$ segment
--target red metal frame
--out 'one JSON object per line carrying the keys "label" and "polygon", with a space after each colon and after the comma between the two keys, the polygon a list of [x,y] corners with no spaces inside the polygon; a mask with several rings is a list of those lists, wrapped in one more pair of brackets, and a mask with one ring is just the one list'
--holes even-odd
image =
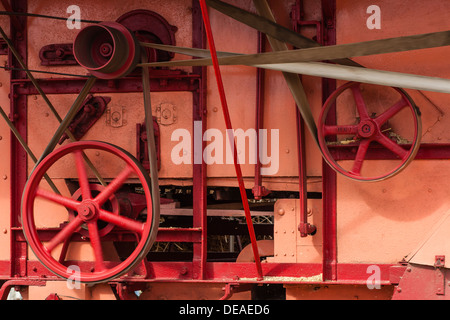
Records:
{"label": "red metal frame", "polygon": [[[306,277],[324,273],[324,280],[336,280],[337,276],[329,276],[328,269],[332,266],[333,274],[337,274],[336,259],[329,258],[335,256],[336,246],[333,235],[335,226],[335,173],[325,165],[324,180],[324,228],[332,232],[324,232],[324,264],[288,264],[284,263],[266,264],[255,263],[257,270],[248,267],[253,263],[213,263],[206,260],[207,243],[206,216],[206,165],[202,164],[193,164],[193,192],[194,202],[193,227],[185,229],[159,229],[157,241],[194,242],[193,262],[146,262],[146,269],[150,270],[147,281],[164,278],[173,281],[218,281],[223,282],[234,281],[238,278],[253,278],[257,281],[262,279],[262,275],[269,276],[289,276]],[[17,201],[20,197],[27,177],[14,176],[12,189],[16,193],[12,198],[13,209],[12,214],[12,262],[0,262],[0,273],[2,278],[8,278],[17,275],[23,277],[41,275],[52,279],[52,275],[39,262],[27,261],[25,239],[18,221],[20,210],[16,207]],[[174,72],[152,73],[151,90],[155,92],[186,91],[193,92],[194,105],[193,112],[193,121],[202,121],[203,133],[206,129],[205,95],[206,73],[204,68],[194,68],[194,72],[188,75]],[[139,92],[142,88],[140,79],[131,78],[112,80],[98,80],[91,93],[128,92]],[[40,80],[40,84],[46,94],[61,94],[78,93],[84,84],[84,79],[74,78]],[[23,72],[20,76],[12,77],[12,107],[22,101],[23,106],[21,110],[26,110],[26,95],[38,94]],[[205,32],[201,17],[201,8],[198,1],[193,0],[193,47],[205,47]],[[17,176],[26,172],[26,161],[12,161],[21,167],[11,169]],[[21,128],[21,134],[26,137],[26,118],[22,117],[16,119],[16,125]],[[12,155],[15,159],[21,155],[26,158],[19,146],[13,146]],[[332,43],[334,30],[331,28],[328,44]],[[362,267],[359,278],[366,279],[366,274]],[[324,98],[333,91],[332,87],[324,92]],[[5,266],[10,267],[9,276],[5,276]],[[20,273],[15,272],[15,264],[21,266]],[[345,281],[353,281],[346,271]],[[256,249],[256,260],[260,262]],[[227,119],[225,106],[224,111],[225,120]],[[11,107],[14,115],[16,108]],[[227,120],[229,128],[232,124]],[[346,270],[353,269],[349,266]],[[22,46],[26,49],[23,41]],[[238,175],[238,179],[243,177]],[[245,195],[243,200],[247,200]]]}
{"label": "red metal frame", "polygon": [[[337,177],[335,172],[323,161],[323,262],[314,264],[300,263],[270,263],[260,264],[253,237],[252,243],[257,263],[207,262],[207,229],[206,210],[207,180],[205,163],[193,165],[193,228],[160,228],[158,234],[157,241],[189,242],[193,243],[193,260],[186,262],[143,262],[146,272],[146,278],[123,278],[116,281],[139,282],[166,281],[178,282],[259,283],[264,282],[263,277],[280,277],[272,283],[285,283],[282,277],[311,277],[323,273],[323,281],[309,283],[356,284],[366,285],[368,264],[339,264],[337,258]],[[19,220],[20,214],[20,201],[27,178],[27,156],[16,140],[11,139],[11,261],[0,261],[0,279],[5,280],[16,278],[23,280],[41,278],[55,281],[55,276],[37,261],[28,261],[26,240],[23,235]],[[175,71],[154,72],[151,77],[151,90],[155,92],[188,91],[193,93],[193,120],[202,122],[202,134],[206,129],[206,68],[196,67],[190,75]],[[11,117],[22,136],[27,137],[26,124],[27,96],[37,94],[36,90],[27,78],[24,71],[11,71]],[[98,80],[91,93],[104,93],[115,92],[122,93],[142,91],[141,78],[131,78],[111,80]],[[70,94],[79,93],[86,80],[77,78],[43,79],[38,82],[47,94]],[[323,12],[323,45],[336,44],[336,0],[322,0]],[[202,20],[202,12],[199,1],[193,0],[193,47],[206,48],[205,28]],[[16,18],[11,20],[11,39],[25,60],[26,56],[26,17],[17,17],[22,30],[17,30]],[[421,159],[450,159],[450,149],[448,145],[423,145],[416,158]],[[405,265],[381,265],[381,285],[395,285],[405,270]],[[336,80],[323,79],[323,102],[336,90]],[[17,0],[12,2],[13,11],[27,12],[27,0]],[[354,155],[345,147],[335,149],[338,155],[335,159],[345,159],[348,155]],[[373,158],[390,158],[384,153],[374,151]],[[10,53],[10,67],[18,67]],[[226,113],[226,100],[223,101],[225,119],[229,118]],[[36,283],[20,282],[19,285],[35,285]],[[242,179],[237,168],[237,178],[241,183]],[[254,235],[254,231],[249,223],[249,233]],[[10,287],[11,283],[7,281],[2,288]],[[215,57],[214,47],[210,45],[213,57]],[[221,77],[216,63],[217,78]],[[222,96],[224,96],[223,86],[219,86]],[[93,262],[83,262],[87,265],[93,265]],[[242,198],[246,203],[246,195]],[[231,122],[226,124],[231,128]],[[303,157],[303,151],[298,155]]]}
{"label": "red metal frame", "polygon": [[[323,205],[323,281],[333,280],[334,281],[338,280],[337,271],[337,210],[336,206],[337,202],[337,179],[336,172],[329,167],[327,163],[323,160],[322,168],[323,190],[322,189]],[[323,36],[324,45],[332,45],[336,44],[336,0],[322,0],[322,12],[324,27],[324,38]],[[336,90],[336,80],[323,78],[322,83],[322,101],[325,102],[328,98],[330,94]],[[335,122],[335,119],[329,117],[329,121]]]}
{"label": "red metal frame", "polygon": [[[16,231],[20,224],[20,201],[27,178],[27,154],[16,139],[11,139],[11,229],[10,236],[11,255],[9,271],[9,276],[13,277],[17,276],[22,277],[26,277],[27,249],[27,243],[16,241],[16,236],[20,231]],[[27,78],[25,71],[15,70],[11,71],[10,82],[11,80],[10,92],[10,119],[12,120],[21,136],[26,138],[27,124],[27,96],[21,94],[17,92],[20,86],[15,82]],[[24,17],[15,17],[11,19],[10,29],[11,40],[16,49],[25,61],[27,56],[27,19]],[[12,11],[27,12],[27,0],[20,0],[11,2]],[[19,65],[10,51],[8,57],[8,62],[9,66],[21,69]]]}
{"label": "red metal frame", "polygon": [[[193,228],[200,230],[200,238],[193,242],[193,271],[191,275],[195,279],[205,280],[206,276],[207,252],[207,172],[206,163],[202,160],[200,164],[194,162],[193,167],[193,198],[198,200],[193,202]],[[201,67],[194,67],[193,72],[200,78],[198,91],[193,98],[193,121],[201,121],[201,131],[202,137],[207,127],[206,115],[207,117],[206,106],[206,69]],[[192,4],[193,22],[193,47],[198,48],[206,48],[206,41],[201,9],[198,1],[193,0]],[[201,150],[204,150],[205,142],[201,139],[194,139],[194,146],[193,150],[197,150],[197,143],[201,143]]]}

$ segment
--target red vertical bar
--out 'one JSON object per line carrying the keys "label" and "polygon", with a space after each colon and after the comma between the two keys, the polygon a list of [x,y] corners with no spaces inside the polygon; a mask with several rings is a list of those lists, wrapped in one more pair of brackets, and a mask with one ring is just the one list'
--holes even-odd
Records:
{"label": "red vertical bar", "polygon": [[[203,280],[206,276],[207,248],[207,177],[206,165],[202,158],[201,164],[193,163],[193,228],[201,227],[201,243],[193,243],[193,274],[194,278]],[[203,136],[207,126],[205,107],[206,109],[206,68],[202,67],[193,67],[193,73],[200,75],[199,90],[193,93],[193,122],[197,121],[201,122],[201,135]],[[193,48],[206,48],[206,43],[200,6],[197,0],[192,0],[193,16]],[[201,150],[205,149],[205,142],[202,140],[194,139],[193,151],[197,150],[197,143],[201,144]]]}
{"label": "red vertical bar", "polygon": [[[255,173],[254,186],[252,191],[255,199],[260,200],[270,192],[262,185],[261,164],[259,155],[260,153],[260,131],[263,127],[264,117],[264,106],[265,102],[264,97],[265,74],[265,70],[261,68],[257,68],[257,72],[256,95],[256,113],[255,126],[257,139],[256,146],[257,162],[255,166]],[[265,38],[261,32],[258,32],[258,53],[261,53],[265,51]]]}
{"label": "red vertical bar", "polygon": [[[337,280],[337,214],[336,209],[337,187],[337,179],[336,172],[329,167],[327,163],[323,161],[323,221],[323,280]],[[322,7],[324,26],[324,45],[336,45],[336,0],[322,0]],[[323,78],[322,83],[323,102],[325,102],[329,95],[336,90],[336,80]],[[335,113],[328,119],[328,123],[336,123]]]}
{"label": "red vertical bar", "polygon": [[[217,83],[224,116],[227,129],[227,132],[232,129],[228,106],[226,98],[216,50],[211,28],[208,10],[205,0],[200,0],[201,9],[205,26],[206,33],[211,53],[212,60]],[[262,268],[257,245],[255,233],[252,222],[248,200],[243,179],[241,168],[237,160],[237,151],[234,147],[234,164],[239,185],[240,192],[245,213],[246,220],[248,228],[256,266],[259,280],[263,278]],[[234,145],[234,137],[233,141],[229,141]],[[232,137],[227,137],[231,140]]]}
{"label": "red vertical bar", "polygon": [[[10,251],[11,249],[10,270],[11,276],[26,276],[26,266],[27,256],[26,243],[17,241],[16,234],[15,228],[20,226],[21,199],[23,190],[27,180],[27,154],[16,139],[12,136],[10,145],[11,167],[11,171],[10,175],[11,181],[11,214]],[[27,135],[27,95],[20,95],[17,91],[19,84],[13,84],[15,80],[28,78],[24,71],[11,71],[10,106],[10,117],[20,135],[26,139]],[[25,62],[27,60],[27,38],[26,17],[17,17],[11,19],[10,30],[10,40]],[[16,12],[27,12],[27,0],[11,1],[12,10]],[[8,62],[9,66],[20,69],[20,65],[16,61],[11,52],[9,52]]]}
{"label": "red vertical bar", "polygon": [[[300,214],[300,222],[298,227],[301,237],[306,237],[310,234],[315,233],[316,227],[308,223],[307,204],[307,182],[306,159],[305,127],[304,118],[303,120],[297,105],[296,107],[296,118],[297,140],[298,171],[299,173],[299,192]],[[300,27],[302,12],[302,0],[297,0],[292,9],[292,20],[294,21],[293,26],[294,31],[300,33]],[[320,30],[317,31],[319,34]]]}

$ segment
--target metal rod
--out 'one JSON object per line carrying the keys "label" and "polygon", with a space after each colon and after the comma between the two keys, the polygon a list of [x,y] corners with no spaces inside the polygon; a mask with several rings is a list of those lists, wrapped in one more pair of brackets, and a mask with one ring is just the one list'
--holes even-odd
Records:
{"label": "metal rod", "polygon": [[[259,155],[260,153],[260,131],[263,127],[264,119],[264,96],[265,74],[265,70],[258,68],[256,78],[256,104],[255,121],[256,135],[257,137],[256,146],[257,162],[255,166],[255,175],[253,191],[254,198],[257,200],[261,199],[264,196],[269,192],[262,184],[261,166],[262,166]],[[258,53],[261,53],[265,51],[265,44],[264,37],[262,33],[258,32]]]}
{"label": "metal rod", "polygon": [[[212,58],[221,101],[224,116],[228,132],[232,131],[232,127],[226,98],[216,51],[208,11],[205,0],[200,0],[200,2],[203,18]],[[234,164],[239,186],[241,196],[244,209],[252,247],[259,280],[263,280],[263,273],[260,258],[256,241],[256,238],[251,215],[249,205],[242,174],[241,168],[237,160],[237,151],[234,147]],[[234,144],[234,138],[228,135],[228,139],[233,140],[229,142]]]}
{"label": "metal rod", "polygon": [[[305,124],[297,107],[296,114],[297,144],[298,169],[299,175],[299,183],[300,223],[298,228],[300,232],[300,237],[306,237],[310,234],[315,234],[316,227],[308,223],[307,193],[307,180],[306,157],[305,128]],[[301,17],[300,11],[302,6],[302,0],[297,0],[296,5],[297,17]],[[294,31],[300,33],[299,23],[294,23],[293,27]],[[317,30],[317,37],[321,39],[320,30]]]}

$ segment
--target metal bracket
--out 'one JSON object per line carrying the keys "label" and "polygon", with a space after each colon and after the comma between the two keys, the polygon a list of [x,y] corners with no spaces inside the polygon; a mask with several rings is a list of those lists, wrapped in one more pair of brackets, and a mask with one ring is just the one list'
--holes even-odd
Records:
{"label": "metal bracket", "polygon": [[233,295],[235,293],[241,292],[250,291],[254,285],[255,284],[244,284],[236,282],[237,283],[227,283],[223,289],[224,293],[224,294],[220,300],[226,300],[230,299]]}
{"label": "metal bracket", "polygon": [[0,288],[0,300],[6,300],[7,297],[11,288],[13,287],[26,286],[45,286],[46,282],[42,280],[29,280],[13,279],[5,282]]}
{"label": "metal bracket", "polygon": [[[108,97],[94,97],[90,94],[85,101],[69,126],[68,129],[74,136],[76,140],[80,140],[87,132],[96,122],[103,114],[105,110],[107,105],[112,99]],[[59,144],[62,144],[65,140],[69,138],[66,133],[60,138]]]}
{"label": "metal bracket", "polygon": [[[291,14],[294,25],[297,24],[298,28],[306,26],[311,26],[316,28],[316,35],[312,39],[320,44],[323,44],[324,32],[324,28],[323,21],[314,20],[310,20],[306,21],[302,18],[304,17],[303,2],[302,0],[297,0],[295,4],[292,7],[292,12]],[[326,24],[328,28],[332,27],[334,26]]]}
{"label": "metal bracket", "polygon": [[123,126],[127,124],[125,113],[126,112],[125,107],[114,105],[109,107],[108,106],[106,113],[106,124],[114,128],[118,128]]}
{"label": "metal bracket", "polygon": [[[141,124],[137,124],[137,129],[136,135],[137,139],[136,148],[136,157],[140,162],[146,170],[149,170],[149,161],[147,143],[147,136],[145,123]],[[153,122],[155,139],[157,159],[157,165],[159,171],[161,168],[161,154],[160,133],[160,129],[156,117],[153,117]]]}
{"label": "metal bracket", "polygon": [[177,107],[169,103],[163,103],[156,107],[156,118],[158,123],[164,126],[168,126],[173,124],[177,122]]}
{"label": "metal bracket", "polygon": [[78,65],[73,53],[73,44],[70,43],[66,44],[55,44],[47,45],[41,48],[39,55],[41,61],[41,65],[47,66],[68,65]]}
{"label": "metal bracket", "polygon": [[444,270],[445,264],[445,256],[441,255],[437,255],[435,258],[435,264],[434,262],[435,272],[435,283],[436,295],[445,295],[445,268]]}

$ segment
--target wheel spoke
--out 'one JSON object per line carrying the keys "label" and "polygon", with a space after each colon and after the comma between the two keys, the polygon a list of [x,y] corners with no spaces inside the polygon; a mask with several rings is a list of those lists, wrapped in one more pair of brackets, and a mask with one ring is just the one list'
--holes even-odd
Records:
{"label": "wheel spoke", "polygon": [[323,135],[326,136],[335,135],[339,135],[356,134],[358,131],[358,127],[355,125],[327,125],[323,126]]}
{"label": "wheel spoke", "polygon": [[83,221],[80,217],[75,217],[75,219],[70,222],[54,237],[52,239],[45,247],[48,251],[48,252],[52,252],[59,244],[67,240],[73,233],[77,231],[80,226],[82,225]]}
{"label": "wheel spoke", "polygon": [[408,153],[408,152],[399,145],[381,133],[376,139],[378,142],[397,155],[403,160],[407,157]]}
{"label": "wheel spoke", "polygon": [[64,263],[65,259],[68,249],[70,242],[71,237],[68,237],[68,238],[64,240],[63,246],[61,250],[59,259],[58,260],[60,264]]}
{"label": "wheel spoke", "polygon": [[39,188],[36,192],[36,196],[43,198],[52,202],[60,204],[69,209],[75,210],[75,212],[80,204],[81,203],[73,199],[65,197],[49,191]]}
{"label": "wheel spoke", "polygon": [[134,170],[131,166],[127,165],[127,166],[108,186],[93,200],[101,207],[109,198],[111,196],[122,186]]}
{"label": "wheel spoke", "polygon": [[78,175],[79,182],[82,193],[82,197],[84,199],[82,200],[91,199],[91,194],[86,168],[84,164],[84,160],[82,151],[77,149],[74,153],[75,157],[76,167]]}
{"label": "wheel spoke", "polygon": [[351,88],[353,93],[359,115],[361,121],[367,120],[370,118],[367,109],[361,90],[359,86],[354,86]]}
{"label": "wheel spoke", "polygon": [[115,225],[123,229],[131,231],[136,232],[140,235],[142,235],[142,234],[145,224],[141,222],[134,220],[124,216],[117,215],[105,210],[101,209],[99,212],[99,219],[104,221]]}
{"label": "wheel spoke", "polygon": [[360,145],[358,149],[352,170],[349,172],[356,175],[360,175],[361,173],[362,166],[369,146],[371,142],[371,140],[367,139],[363,139],[360,143]]}
{"label": "wheel spoke", "polygon": [[385,111],[375,119],[375,122],[380,126],[382,125],[388,120],[394,116],[405,107],[409,104],[405,101],[402,97],[402,99]]}
{"label": "wheel spoke", "polygon": [[105,270],[103,255],[103,251],[101,246],[101,242],[98,229],[97,222],[98,221],[92,221],[88,223],[88,227],[90,242],[94,253],[95,261],[95,271],[98,272]]}

